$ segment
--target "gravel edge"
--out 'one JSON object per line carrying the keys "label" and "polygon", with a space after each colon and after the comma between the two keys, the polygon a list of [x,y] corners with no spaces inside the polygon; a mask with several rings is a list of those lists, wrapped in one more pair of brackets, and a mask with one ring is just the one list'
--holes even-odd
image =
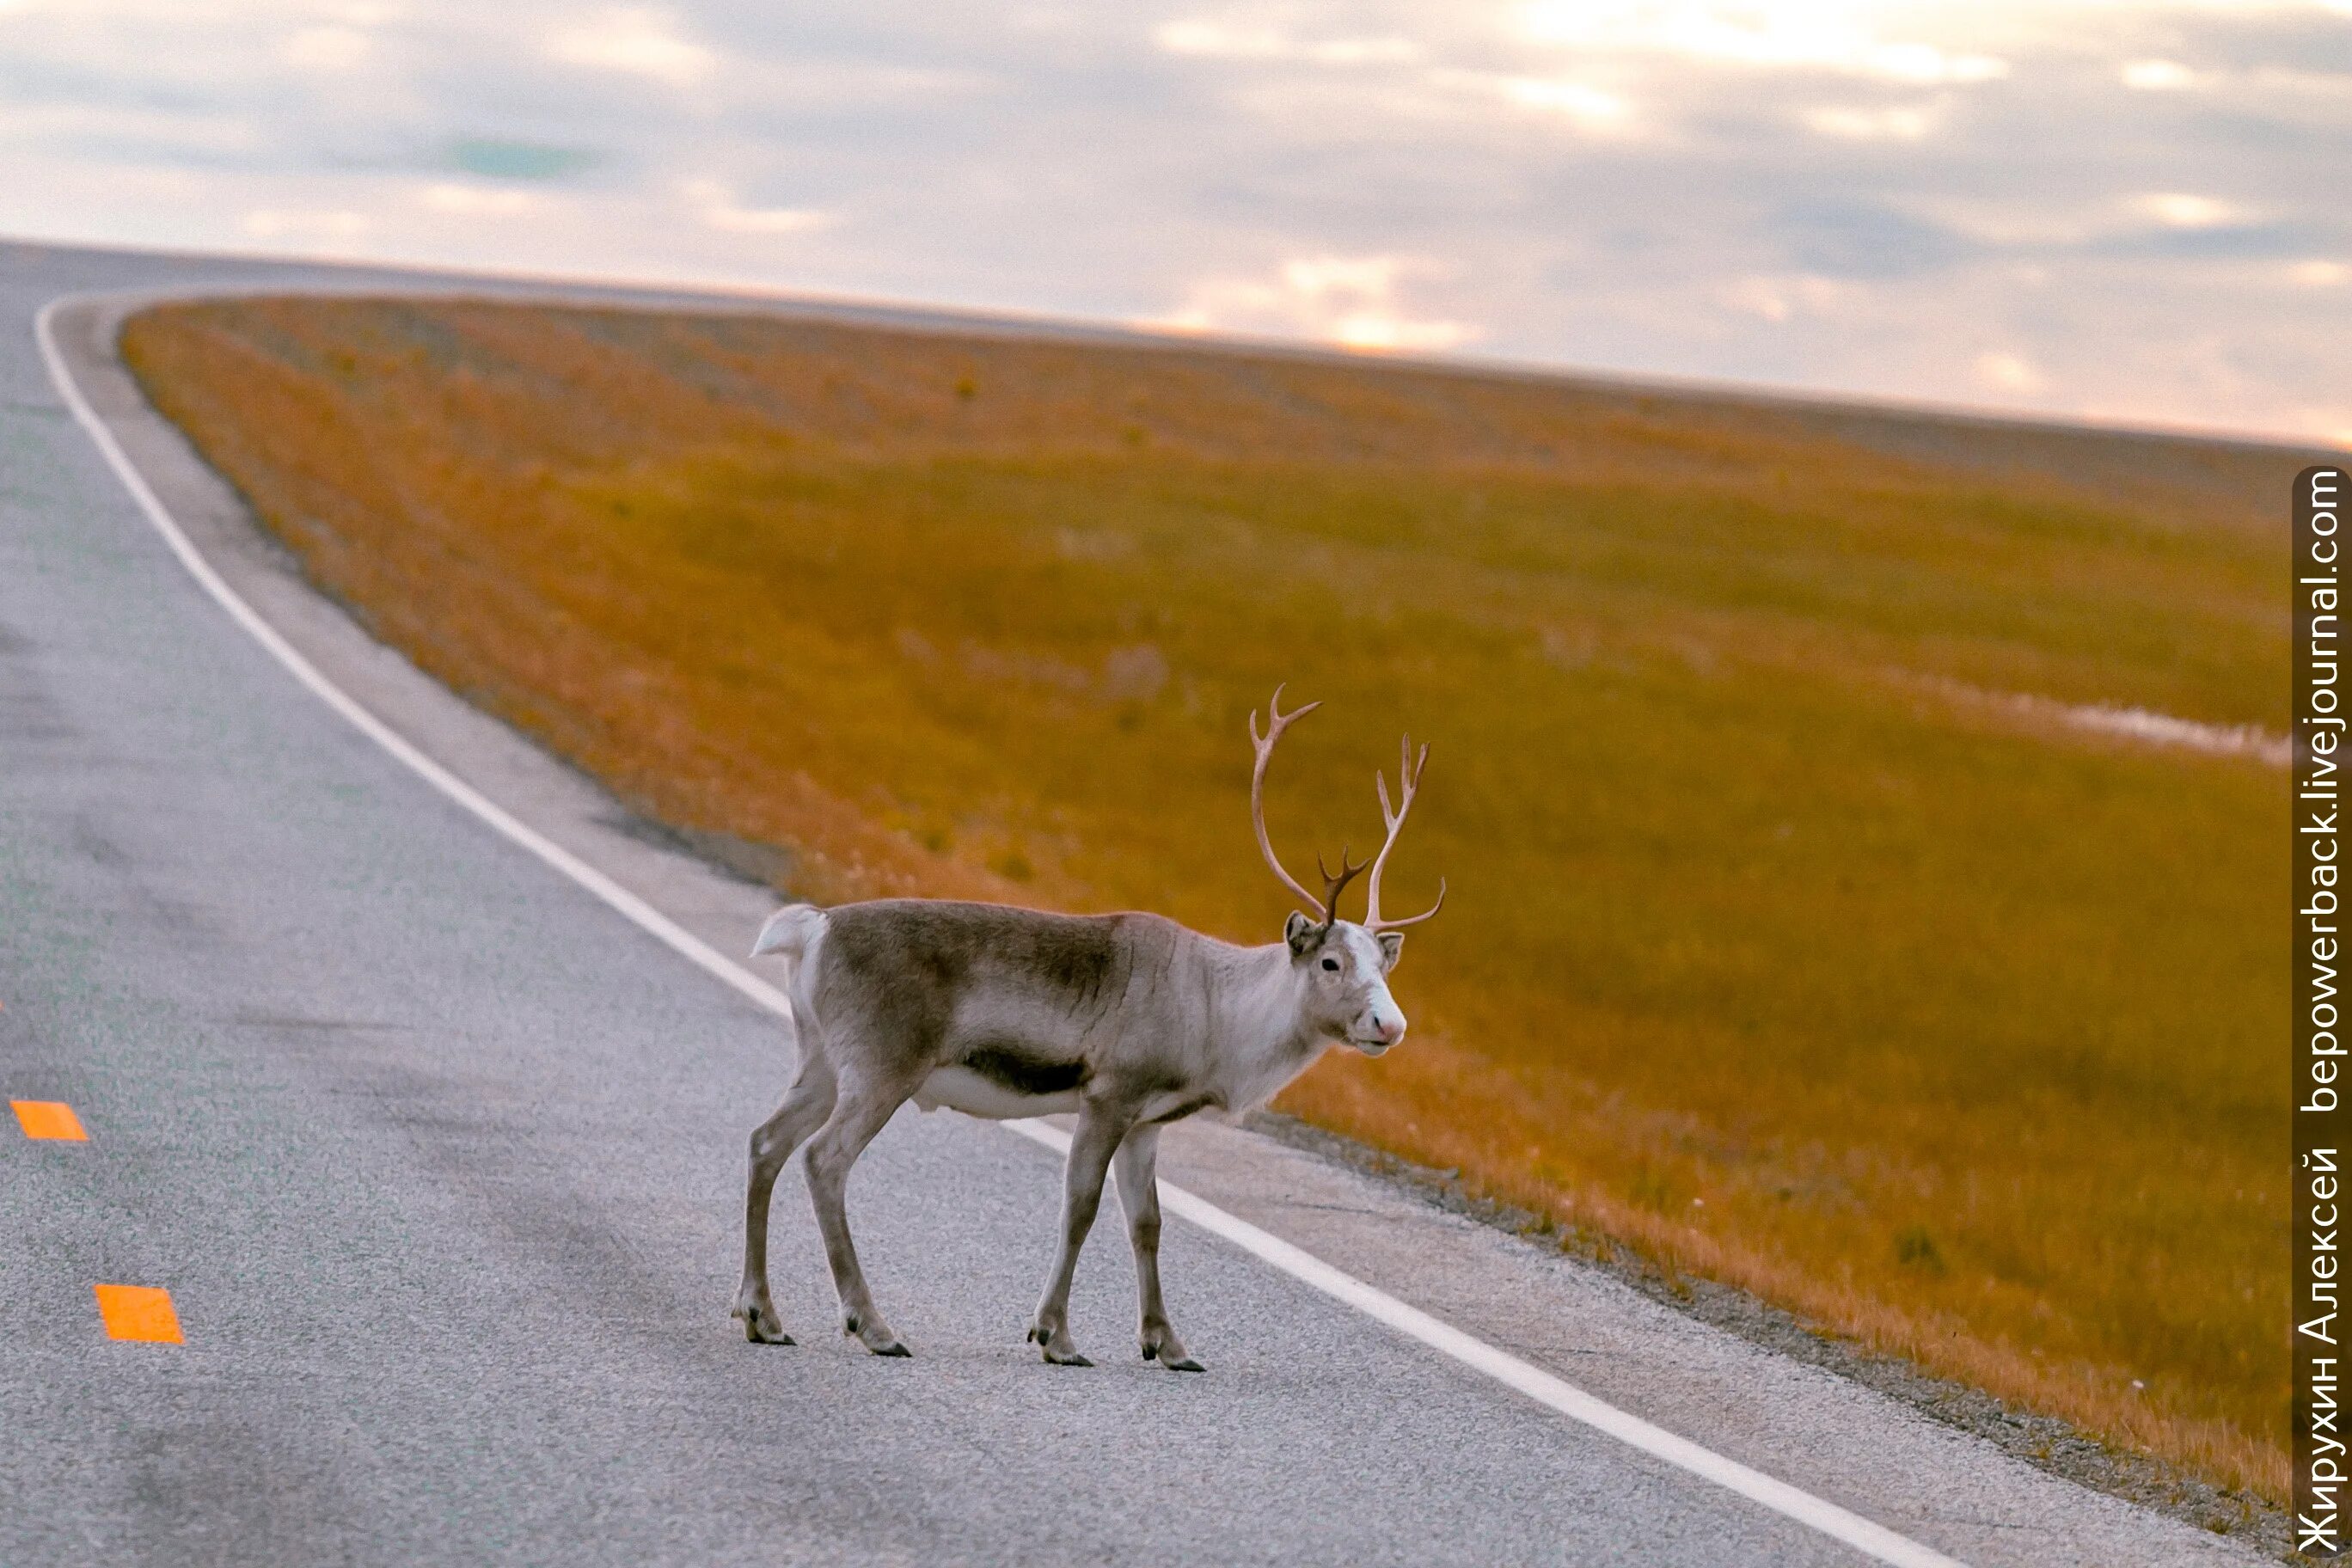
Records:
{"label": "gravel edge", "polygon": [[1256,1110],[1243,1122],[1247,1130],[1366,1175],[1436,1209],[1557,1250],[1603,1271],[1655,1301],[1777,1353],[1846,1378],[1944,1425],[1959,1429],[2042,1471],[2259,1548],[2266,1554],[2293,1563],[2311,1561],[2292,1551],[2289,1511],[2252,1492],[2225,1489],[2146,1455],[2115,1447],[2055,1417],[2016,1407],[1970,1385],[1937,1376],[1898,1356],[1875,1352],[1732,1286],[1669,1271],[1605,1235],[1577,1227],[1562,1230],[1542,1215],[1480,1194],[1454,1171],[1424,1166],[1285,1114]]}

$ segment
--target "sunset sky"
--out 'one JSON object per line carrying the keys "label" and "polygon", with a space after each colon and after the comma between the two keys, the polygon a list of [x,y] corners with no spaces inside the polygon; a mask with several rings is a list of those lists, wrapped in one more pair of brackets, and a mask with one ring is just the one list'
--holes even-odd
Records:
{"label": "sunset sky", "polygon": [[811,291],[2215,429],[2352,440],[2352,4],[1529,4],[987,5],[966,4],[588,5],[444,0],[0,0],[0,235]]}

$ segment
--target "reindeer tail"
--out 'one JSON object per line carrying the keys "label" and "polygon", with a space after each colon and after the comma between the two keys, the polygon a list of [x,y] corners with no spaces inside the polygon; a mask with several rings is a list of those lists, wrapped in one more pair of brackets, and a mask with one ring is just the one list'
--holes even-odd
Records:
{"label": "reindeer tail", "polygon": [[802,956],[811,940],[824,929],[826,918],[824,910],[809,904],[793,904],[776,912],[763,925],[751,950],[751,956],[782,953],[796,959]]}

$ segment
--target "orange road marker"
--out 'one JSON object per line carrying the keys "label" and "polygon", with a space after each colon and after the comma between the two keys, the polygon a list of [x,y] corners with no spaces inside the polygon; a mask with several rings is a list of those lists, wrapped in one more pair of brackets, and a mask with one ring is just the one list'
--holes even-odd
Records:
{"label": "orange road marker", "polygon": [[87,1135],[76,1114],[68,1105],[59,1102],[13,1100],[9,1103],[27,1138],[42,1140],[87,1141]]}
{"label": "orange road marker", "polygon": [[100,1283],[93,1288],[109,1337],[117,1340],[180,1343],[184,1342],[169,1291],[160,1288]]}

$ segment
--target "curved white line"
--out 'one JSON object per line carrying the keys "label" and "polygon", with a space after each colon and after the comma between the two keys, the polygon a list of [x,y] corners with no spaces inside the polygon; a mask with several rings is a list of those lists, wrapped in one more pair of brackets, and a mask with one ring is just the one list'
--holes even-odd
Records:
{"label": "curved white line", "polygon": [[52,314],[75,298],[64,297],[46,304],[37,318],[37,337],[47,368],[68,408],[178,560],[218,605],[312,693],[425,780],[501,834],[583,886],[691,962],[761,1005],[789,1019],[791,1004],[781,991],[721,955],[630,890],[519,819],[452,773],[326,678],[252,608],[200,554],[81,394],[55,342]]}
{"label": "curved white line", "polygon": [[[1763,1506],[1895,1568],[1966,1568],[1957,1561],[1848,1510],[1639,1418],[1396,1299],[1187,1191],[1162,1181],[1161,1198],[1167,1209],[1329,1297],[1587,1426]],[[37,316],[37,339],[49,374],[68,409],[178,560],[210,596],[310,691],[442,794],[589,891],[689,961],[763,1007],[789,1021],[791,1005],[784,994],[715,950],[616,881],[532,828],[443,767],[332,682],[261,617],[202,556],[83,396],[54,340],[53,315],[76,296],[50,300]],[[1014,1120],[1005,1127],[1049,1148],[1066,1153],[1069,1136],[1045,1122]]]}

